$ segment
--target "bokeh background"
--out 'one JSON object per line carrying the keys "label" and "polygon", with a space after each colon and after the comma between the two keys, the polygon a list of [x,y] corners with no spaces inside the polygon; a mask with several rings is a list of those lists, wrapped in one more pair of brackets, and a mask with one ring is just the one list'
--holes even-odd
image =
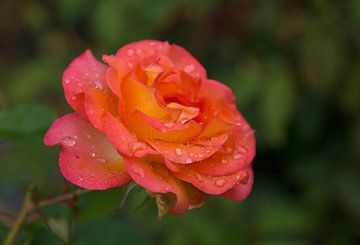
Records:
{"label": "bokeh background", "polygon": [[[246,201],[238,203],[219,197],[208,196],[208,201],[203,208],[192,210],[182,216],[166,216],[162,222],[156,221],[156,209],[153,199],[136,210],[147,194],[139,188],[130,195],[124,207],[118,210],[122,189],[90,193],[80,197],[77,213],[63,205],[55,205],[44,209],[53,231],[48,230],[41,219],[23,227],[18,240],[19,244],[190,244],[354,244],[360,240],[360,4],[358,0],[229,1],[221,0],[120,0],[53,0],[0,0],[0,211],[15,215],[21,205],[26,186],[33,183],[40,197],[56,195],[74,187],[65,182],[58,170],[57,160],[58,148],[46,148],[42,142],[43,134],[56,117],[71,111],[64,99],[61,84],[62,72],[73,58],[89,47],[99,59],[104,54],[110,54],[126,43],[142,39],[167,40],[185,47],[206,67],[209,77],[226,83],[236,94],[238,107],[256,131],[257,153],[254,163],[255,181],[253,192]],[[5,221],[0,226],[0,242],[9,229]]]}

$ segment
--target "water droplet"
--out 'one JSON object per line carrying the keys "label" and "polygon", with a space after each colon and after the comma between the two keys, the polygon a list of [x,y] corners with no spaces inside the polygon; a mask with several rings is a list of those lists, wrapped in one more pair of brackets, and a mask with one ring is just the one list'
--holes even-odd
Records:
{"label": "water droplet", "polygon": [[189,73],[193,71],[194,71],[195,67],[193,64],[190,64],[184,67],[184,71],[187,73]]}
{"label": "water droplet", "polygon": [[81,182],[84,181],[84,176],[83,175],[79,175],[79,177],[78,177]]}
{"label": "water droplet", "polygon": [[168,122],[163,124],[164,126],[164,127],[168,128],[172,128],[174,125],[175,124],[171,122]]}
{"label": "water droplet", "polygon": [[238,160],[243,156],[240,154],[235,154],[233,157],[234,160]]}
{"label": "water droplet", "polygon": [[201,182],[203,181],[203,179],[201,175],[197,173],[195,176],[198,181]]}
{"label": "water droplet", "polygon": [[74,95],[70,98],[74,101],[76,100],[76,96]]}
{"label": "water droplet", "polygon": [[200,153],[198,155],[199,158],[202,158],[204,155]]}
{"label": "water droplet", "polygon": [[241,176],[242,178],[241,174],[238,174],[236,177],[237,180],[240,180]]}
{"label": "water droplet", "polygon": [[93,181],[97,180],[95,179],[95,175],[93,174],[90,175],[90,180]]}
{"label": "water droplet", "polygon": [[188,122],[190,120],[186,119],[182,119],[180,123],[183,125],[184,124]]}
{"label": "water droplet", "polygon": [[223,179],[219,179],[215,181],[215,185],[219,187],[221,187],[225,185],[226,181]]}
{"label": "water droplet", "polygon": [[64,82],[65,84],[69,84],[70,83],[70,79],[66,79]]}
{"label": "water droplet", "polygon": [[97,158],[96,160],[101,163],[106,163],[106,159],[104,158]]}
{"label": "water droplet", "polygon": [[194,153],[190,152],[192,153],[189,153],[190,158],[191,157],[194,156]]}
{"label": "water droplet", "polygon": [[141,167],[137,167],[139,168],[134,169],[134,173],[138,175],[140,178],[144,178],[145,177],[145,173],[143,169]]}
{"label": "water droplet", "polygon": [[238,146],[237,149],[238,152],[241,153],[247,153],[248,151],[245,147],[241,146]]}
{"label": "water droplet", "polygon": [[139,49],[135,52],[139,55],[142,54],[143,50],[141,49]]}
{"label": "water droplet", "polygon": [[94,156],[95,158],[96,154],[95,152],[91,152],[90,154],[93,158]]}
{"label": "water droplet", "polygon": [[188,164],[192,163],[192,159],[191,158],[187,158],[185,162]]}
{"label": "water droplet", "polygon": [[97,81],[93,81],[93,83],[96,89],[101,89],[99,90],[103,89],[103,84],[101,82]]}
{"label": "water droplet", "polygon": [[212,152],[208,149],[204,151],[206,152],[204,153],[208,153]]}
{"label": "water droplet", "polygon": [[233,148],[229,147],[227,147],[226,150],[227,153],[232,153],[233,152]]}
{"label": "water droplet", "polygon": [[228,160],[226,159],[222,159],[221,163],[222,162],[224,164],[228,163]]}
{"label": "water droplet", "polygon": [[75,145],[76,143],[76,138],[74,137],[64,137],[66,138],[62,139],[61,143],[66,146],[70,146],[71,147]]}
{"label": "water droplet", "polygon": [[182,154],[182,149],[178,148],[176,148],[175,151],[176,155],[181,156]]}
{"label": "water droplet", "polygon": [[127,49],[127,55],[129,56],[133,56],[134,54],[134,50],[133,49],[129,49],[128,51]]}

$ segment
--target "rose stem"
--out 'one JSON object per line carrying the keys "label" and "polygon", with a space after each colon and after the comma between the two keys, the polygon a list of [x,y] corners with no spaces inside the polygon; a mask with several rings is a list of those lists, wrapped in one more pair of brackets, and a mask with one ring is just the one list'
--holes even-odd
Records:
{"label": "rose stem", "polygon": [[23,224],[24,224],[29,213],[37,209],[38,208],[64,202],[73,199],[78,196],[88,192],[91,190],[79,189],[73,192],[63,194],[52,198],[48,198],[35,202],[32,200],[34,191],[33,187],[29,187],[25,195],[22,207],[15,221],[5,239],[3,245],[10,245],[14,244],[17,235]]}

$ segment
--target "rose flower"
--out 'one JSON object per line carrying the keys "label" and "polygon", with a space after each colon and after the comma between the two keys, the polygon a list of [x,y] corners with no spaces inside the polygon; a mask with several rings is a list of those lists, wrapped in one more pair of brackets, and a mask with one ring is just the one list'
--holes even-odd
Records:
{"label": "rose flower", "polygon": [[199,62],[181,47],[165,42],[145,40],[122,46],[115,55],[106,55],[102,57],[105,64],[96,60],[89,50],[77,57],[64,72],[62,81],[66,100],[75,112],[64,116],[55,121],[47,133],[44,140],[46,145],[62,144],[59,160],[60,170],[66,179],[77,186],[88,189],[101,190],[121,186],[133,181],[147,190],[150,195],[157,197],[158,204],[163,205],[168,212],[178,214],[193,208],[202,206],[205,201],[204,194],[221,195],[237,201],[245,199],[250,193],[253,182],[253,173],[251,164],[255,154],[255,143],[254,132],[244,118],[237,110],[234,96],[230,88],[221,83],[207,78],[206,71]]}

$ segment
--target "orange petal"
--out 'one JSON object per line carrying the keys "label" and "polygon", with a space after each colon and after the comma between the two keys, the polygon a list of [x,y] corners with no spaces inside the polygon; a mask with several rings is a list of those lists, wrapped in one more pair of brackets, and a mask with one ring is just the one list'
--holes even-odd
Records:
{"label": "orange petal", "polygon": [[203,160],[208,158],[215,153],[220,149],[227,139],[227,134],[223,134],[214,136],[206,141],[190,141],[186,143],[172,143],[154,140],[147,141],[151,146],[159,152],[164,155],[165,158],[173,162],[177,163],[186,164],[190,164],[194,162]]}
{"label": "orange petal", "polygon": [[187,127],[182,130],[178,131],[171,131],[164,133],[158,130],[149,124],[144,118],[141,113],[137,112],[126,118],[124,122],[128,129],[141,141],[145,141],[149,139],[153,139],[162,140],[168,142],[185,142],[190,140],[197,136],[200,132],[202,127],[201,124],[197,123],[194,121],[189,121],[186,125]]}

